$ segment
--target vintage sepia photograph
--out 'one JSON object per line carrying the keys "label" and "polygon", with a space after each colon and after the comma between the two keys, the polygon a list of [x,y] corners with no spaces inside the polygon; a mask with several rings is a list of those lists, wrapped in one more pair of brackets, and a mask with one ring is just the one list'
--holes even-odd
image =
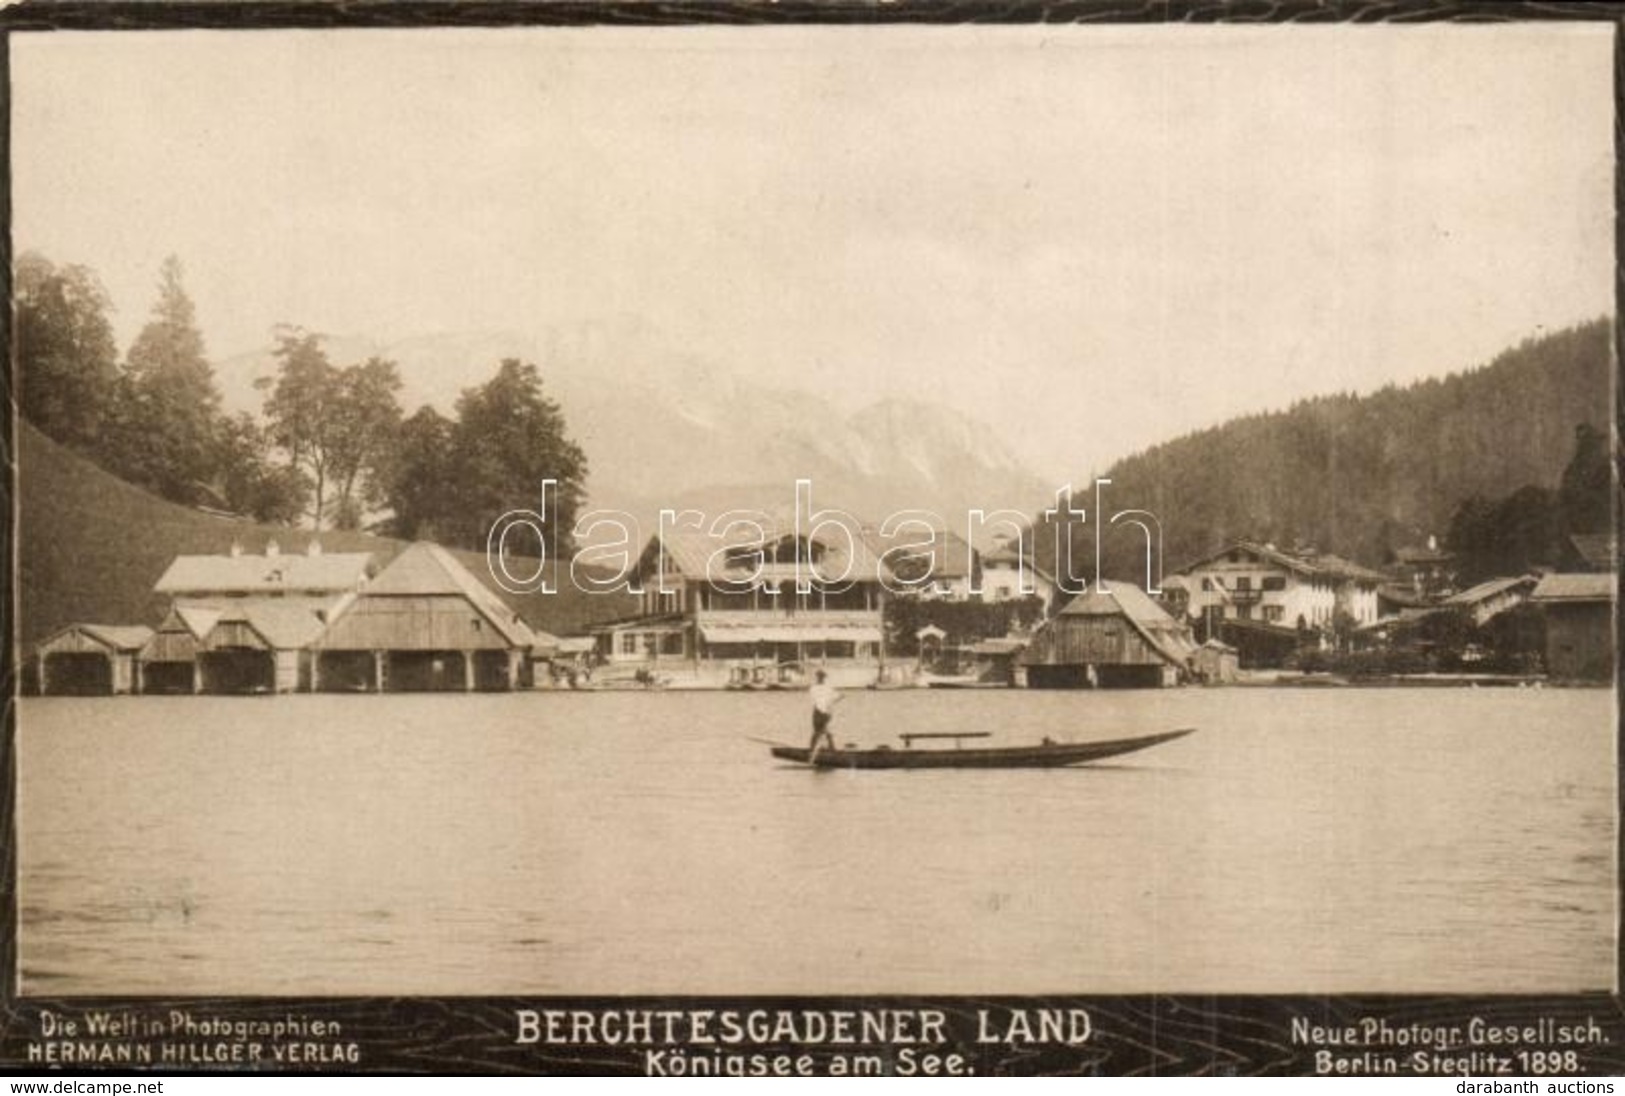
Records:
{"label": "vintage sepia photograph", "polygon": [[[1619,960],[1614,25],[1538,22],[1485,26],[564,26],[10,32],[16,998],[680,997],[1613,994]],[[1080,1043],[1077,1013],[979,1015],[984,1041]],[[611,1043],[609,1027],[540,1009],[517,1012],[512,1042]]]}

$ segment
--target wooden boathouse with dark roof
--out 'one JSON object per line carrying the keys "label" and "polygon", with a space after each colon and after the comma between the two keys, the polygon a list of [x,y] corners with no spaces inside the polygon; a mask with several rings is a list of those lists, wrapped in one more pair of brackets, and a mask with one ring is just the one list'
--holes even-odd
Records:
{"label": "wooden boathouse with dark roof", "polygon": [[1530,599],[1542,608],[1546,623],[1546,669],[1552,679],[1606,681],[1613,677],[1616,667],[1614,610],[1616,574],[1593,573],[1554,573],[1543,576],[1530,595]]}
{"label": "wooden boathouse with dark roof", "polygon": [[407,548],[332,618],[314,645],[312,688],[317,691],[364,692],[411,691],[502,691],[520,686],[530,650],[543,640],[491,590],[442,547],[422,541]]}
{"label": "wooden boathouse with dark roof", "polygon": [[1146,593],[1132,584],[1113,582],[1076,596],[1053,618],[1041,626],[1019,661],[1025,667],[1029,688],[1152,687],[1175,684],[1191,670],[1191,660],[1197,649],[1189,628],[1172,618]]}
{"label": "wooden boathouse with dark roof", "polygon": [[57,632],[37,645],[37,685],[40,693],[50,695],[118,695],[139,691],[139,653],[154,635],[152,629],[142,626],[121,626],[84,623],[72,625]]}

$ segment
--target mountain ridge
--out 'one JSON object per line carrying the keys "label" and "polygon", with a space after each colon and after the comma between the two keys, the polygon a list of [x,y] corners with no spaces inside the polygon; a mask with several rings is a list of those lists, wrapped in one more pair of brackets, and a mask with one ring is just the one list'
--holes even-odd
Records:
{"label": "mountain ridge", "polygon": [[[1051,490],[1016,458],[985,423],[925,397],[884,397],[848,413],[819,391],[773,386],[664,345],[648,325],[619,321],[551,331],[540,339],[509,331],[442,333],[389,342],[355,335],[328,336],[325,343],[335,365],[377,356],[398,362],[403,381],[403,405],[408,414],[424,402],[449,415],[461,390],[486,380],[505,356],[536,362],[542,374],[545,395],[559,403],[571,434],[587,453],[589,505],[653,518],[659,508],[686,505],[696,494],[714,498],[728,487],[781,481],[789,494],[798,479],[810,479],[828,500],[870,519],[903,509],[932,509],[953,523],[970,508],[1031,507]],[[275,376],[276,361],[269,348],[224,358],[215,368],[227,408],[258,413],[263,394],[254,382]]]}

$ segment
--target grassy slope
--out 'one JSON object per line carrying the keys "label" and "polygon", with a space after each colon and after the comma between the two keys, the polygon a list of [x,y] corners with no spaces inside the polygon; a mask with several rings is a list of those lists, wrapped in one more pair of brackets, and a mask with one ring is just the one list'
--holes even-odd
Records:
{"label": "grassy slope", "polygon": [[[154,584],[176,555],[225,553],[235,541],[251,552],[262,552],[267,541],[274,538],[285,552],[303,552],[313,535],[310,531],[221,519],[164,501],[123,481],[22,422],[16,441],[18,468],[18,606],[22,651],[64,626],[77,622],[156,625],[165,603],[151,593]],[[636,606],[626,596],[586,595],[573,590],[566,574],[555,595],[501,595],[534,627],[565,635],[594,621],[629,615]],[[358,533],[322,532],[319,537],[325,551],[372,551],[381,567],[405,546],[405,542]],[[459,558],[475,575],[486,578],[485,559],[481,553],[457,552]],[[528,573],[530,568],[514,563],[515,572]]]}

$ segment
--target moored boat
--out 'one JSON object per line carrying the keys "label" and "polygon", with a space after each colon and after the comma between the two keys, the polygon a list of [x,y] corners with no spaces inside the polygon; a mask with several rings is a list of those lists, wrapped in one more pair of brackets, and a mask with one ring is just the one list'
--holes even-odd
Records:
{"label": "moored boat", "polygon": [[[890,747],[820,749],[815,756],[809,748],[784,745],[771,745],[772,757],[821,769],[986,768],[1048,768],[1082,764],[1136,751],[1191,734],[1195,728],[1183,728],[1172,731],[1128,738],[1082,742],[1059,742],[1047,739],[1033,746],[965,747],[962,740],[989,737],[986,732],[901,735],[906,744],[901,750]],[[952,739],[956,744],[951,748],[913,749],[914,739]]]}

